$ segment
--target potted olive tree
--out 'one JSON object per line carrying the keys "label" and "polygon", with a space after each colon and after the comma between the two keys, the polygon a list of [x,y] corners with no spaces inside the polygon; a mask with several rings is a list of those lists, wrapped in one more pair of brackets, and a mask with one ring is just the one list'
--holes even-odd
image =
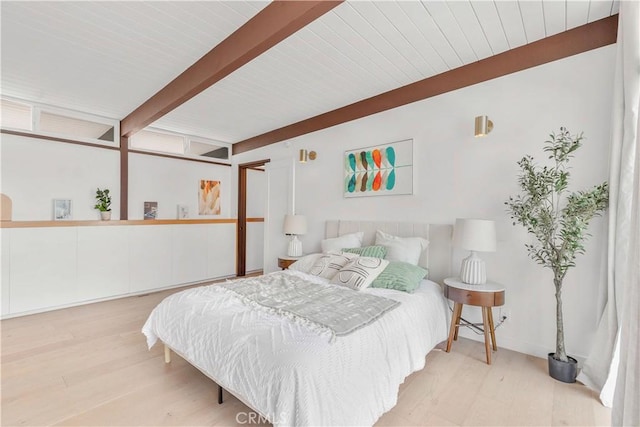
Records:
{"label": "potted olive tree", "polygon": [[517,180],[522,193],[505,202],[514,225],[521,224],[535,237],[536,243],[525,245],[531,258],[539,264],[552,270],[556,301],[556,352],[548,354],[549,374],[555,379],[566,382],[574,382],[577,374],[577,360],[567,356],[565,348],[562,305],[562,289],[563,281],[570,268],[575,266],[576,255],[584,253],[584,245],[590,220],[604,212],[608,205],[608,183],[604,182],[587,191],[568,192],[569,173],[568,162],[581,145],[583,134],[572,135],[562,126],[558,134],[552,133],[543,150],[551,161],[549,166],[537,166],[532,156],[527,155],[518,162],[521,172]]}
{"label": "potted olive tree", "polygon": [[96,203],[94,208],[100,211],[101,219],[104,220],[110,220],[111,216],[111,201],[110,190],[106,189],[102,190],[98,188],[96,192]]}

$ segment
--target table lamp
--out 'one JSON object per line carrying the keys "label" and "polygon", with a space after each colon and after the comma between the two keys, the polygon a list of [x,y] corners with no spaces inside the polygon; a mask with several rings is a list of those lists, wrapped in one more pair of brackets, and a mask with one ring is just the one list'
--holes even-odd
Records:
{"label": "table lamp", "polygon": [[288,248],[287,256],[294,257],[302,256],[302,244],[297,235],[304,235],[307,231],[307,226],[306,217],[302,215],[291,215],[287,214],[284,219],[283,230],[284,234],[292,236]]}
{"label": "table lamp", "polygon": [[471,251],[470,255],[462,261],[460,275],[461,280],[465,283],[473,285],[486,284],[486,269],[484,261],[478,257],[477,252],[494,252],[496,249],[496,233],[494,221],[478,219],[459,219],[456,219],[454,230],[453,246]]}

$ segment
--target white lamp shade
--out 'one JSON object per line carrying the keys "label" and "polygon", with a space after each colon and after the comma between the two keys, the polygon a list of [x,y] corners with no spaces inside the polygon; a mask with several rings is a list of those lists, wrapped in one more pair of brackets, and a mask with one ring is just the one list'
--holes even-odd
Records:
{"label": "white lamp shade", "polygon": [[454,230],[453,245],[470,251],[487,252],[492,252],[496,251],[497,242],[496,241],[496,230],[494,221],[477,219],[456,219]]}
{"label": "white lamp shade", "polygon": [[307,230],[307,224],[306,217],[302,215],[285,215],[283,230],[284,234],[295,235],[302,235],[306,234]]}

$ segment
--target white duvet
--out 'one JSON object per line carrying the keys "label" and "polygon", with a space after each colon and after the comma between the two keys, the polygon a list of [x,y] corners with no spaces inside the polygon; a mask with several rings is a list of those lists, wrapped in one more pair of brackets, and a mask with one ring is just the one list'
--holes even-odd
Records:
{"label": "white duvet", "polygon": [[[396,405],[399,386],[409,374],[423,368],[426,354],[447,337],[449,309],[438,284],[425,280],[413,294],[388,289],[366,289],[361,291],[401,301],[400,306],[387,313],[374,323],[329,344],[326,338],[302,326],[244,305],[232,295],[214,290],[215,285],[186,290],[168,297],[153,310],[142,330],[150,349],[159,339],[219,384],[276,425],[289,426],[326,426],[371,425],[383,414]],[[288,272],[318,283],[327,283],[324,279],[293,271]]]}

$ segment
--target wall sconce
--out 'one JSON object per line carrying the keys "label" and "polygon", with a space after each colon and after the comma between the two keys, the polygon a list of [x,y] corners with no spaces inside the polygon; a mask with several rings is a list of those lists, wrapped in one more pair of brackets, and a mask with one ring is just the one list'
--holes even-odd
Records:
{"label": "wall sconce", "polygon": [[306,163],[308,159],[309,160],[315,160],[317,156],[317,154],[314,150],[309,152],[305,149],[300,149],[299,154],[299,162],[302,163]]}
{"label": "wall sconce", "polygon": [[475,119],[475,137],[481,137],[485,136],[492,131],[493,127],[493,122],[487,118],[489,116],[476,116]]}

